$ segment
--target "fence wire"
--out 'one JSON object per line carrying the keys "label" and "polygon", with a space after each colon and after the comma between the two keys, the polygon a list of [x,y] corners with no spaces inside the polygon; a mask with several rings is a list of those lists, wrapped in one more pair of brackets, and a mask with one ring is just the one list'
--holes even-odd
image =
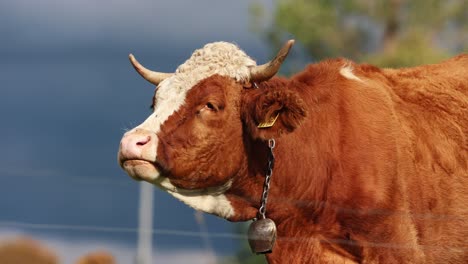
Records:
{"label": "fence wire", "polygon": [[[93,226],[85,225],[48,224],[29,223],[13,221],[0,221],[0,227],[21,228],[29,229],[50,230],[86,231],[116,233],[138,233],[138,228]],[[195,231],[186,231],[174,229],[156,229],[144,230],[155,235],[169,235],[174,236],[197,237],[207,239],[219,238],[240,239],[247,239],[247,235],[243,234],[217,232]],[[329,239],[325,240],[311,236],[311,237],[300,236],[288,237],[278,237],[278,241],[293,242],[308,242],[315,241],[323,243],[342,245],[356,245],[354,241],[338,239],[331,240]],[[379,243],[373,242],[365,242],[366,247],[401,249],[410,249],[415,247],[409,244]],[[468,251],[468,240],[466,247],[448,247],[444,245],[418,245],[418,248],[421,248],[425,250],[447,250],[457,252],[464,252]]]}

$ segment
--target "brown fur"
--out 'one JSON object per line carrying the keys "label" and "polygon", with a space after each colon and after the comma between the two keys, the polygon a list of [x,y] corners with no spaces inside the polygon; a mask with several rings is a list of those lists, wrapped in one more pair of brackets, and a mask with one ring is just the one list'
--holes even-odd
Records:
{"label": "brown fur", "polygon": [[[468,251],[466,240],[468,233],[468,56],[463,55],[439,64],[398,70],[377,68],[369,65],[357,65],[342,59],[325,61],[308,66],[305,70],[289,79],[276,78],[260,84],[258,88],[245,88],[226,77],[212,76],[202,81],[188,93],[186,104],[163,125],[159,137],[161,144],[157,156],[163,158],[158,165],[176,186],[191,189],[217,186],[232,178],[232,187],[225,193],[236,211],[230,221],[244,221],[254,218],[258,210],[264,178],[267,152],[266,139],[274,137],[277,142],[275,153],[277,160],[272,180],[267,215],[278,224],[278,240],[273,252],[266,257],[270,263],[468,263]],[[276,124],[270,129],[258,129],[256,125],[278,112],[280,116]],[[338,72],[346,64],[350,64],[361,81],[347,79]]]}
{"label": "brown fur", "polygon": [[[288,81],[279,79],[274,82],[269,82],[260,84],[260,89],[253,90],[244,97],[242,118],[246,126],[251,137],[255,139],[259,138],[265,140],[272,138],[276,138],[285,133],[291,132],[300,126],[306,115],[306,105],[296,92],[287,89]],[[278,119],[272,128],[266,129],[256,129],[259,123],[269,120],[278,114]]]}
{"label": "brown fur", "polygon": [[[239,143],[242,139],[241,123],[237,96],[230,87],[237,85],[234,81],[218,76],[213,76],[202,81],[189,91],[185,105],[173,115],[169,119],[161,128],[159,135],[160,145],[158,149],[158,155],[160,164],[163,169],[169,171],[168,176],[174,185],[187,189],[195,189],[218,186],[235,176],[238,172],[244,158],[244,151]],[[206,106],[209,102],[215,109],[211,109]]]}

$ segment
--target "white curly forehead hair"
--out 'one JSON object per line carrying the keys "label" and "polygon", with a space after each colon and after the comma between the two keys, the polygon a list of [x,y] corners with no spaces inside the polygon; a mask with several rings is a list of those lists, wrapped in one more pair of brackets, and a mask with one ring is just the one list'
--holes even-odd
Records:
{"label": "white curly forehead hair", "polygon": [[202,48],[194,51],[191,57],[184,63],[177,68],[175,75],[183,75],[187,74],[193,76],[195,82],[215,74],[230,77],[239,82],[248,82],[250,79],[250,68],[256,66],[256,62],[237,46],[231,43],[225,42],[216,42],[207,44]]}

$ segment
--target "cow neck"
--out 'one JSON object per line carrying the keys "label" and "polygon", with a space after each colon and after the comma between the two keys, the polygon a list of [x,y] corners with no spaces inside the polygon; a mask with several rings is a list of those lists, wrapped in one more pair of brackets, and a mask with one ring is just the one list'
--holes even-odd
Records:
{"label": "cow neck", "polygon": [[[266,219],[266,208],[270,187],[270,183],[273,171],[275,160],[274,152],[273,151],[276,145],[276,142],[274,138],[268,139],[268,148],[269,150],[267,156],[267,167],[265,175],[265,179],[261,199],[261,203],[257,217],[261,219]],[[262,123],[257,126],[260,129],[271,127],[275,122],[278,116],[278,114],[273,120]],[[253,88],[258,89],[259,88],[256,82],[252,82]]]}
{"label": "cow neck", "polygon": [[[270,188],[270,183],[273,172],[275,161],[275,156],[273,151],[276,145],[276,142],[274,138],[270,138],[267,142],[268,149],[267,156],[267,165],[265,173],[265,178],[263,188],[263,193],[262,191],[260,206],[257,215],[253,220],[254,222],[258,219],[266,219],[266,207],[268,199]],[[260,129],[268,128],[272,126],[275,122],[278,116],[277,116],[272,120],[268,120],[265,122],[259,124],[258,127]],[[253,81],[244,87],[247,88],[259,89],[257,82]]]}

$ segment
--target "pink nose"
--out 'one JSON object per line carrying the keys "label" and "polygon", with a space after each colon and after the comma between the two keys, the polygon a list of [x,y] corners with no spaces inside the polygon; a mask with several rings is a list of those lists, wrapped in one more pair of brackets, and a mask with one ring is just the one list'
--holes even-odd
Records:
{"label": "pink nose", "polygon": [[119,157],[123,160],[132,159],[145,159],[144,155],[147,151],[149,145],[152,145],[154,138],[153,134],[147,131],[143,130],[135,130],[135,131],[125,134],[121,141],[120,146],[120,153]]}

